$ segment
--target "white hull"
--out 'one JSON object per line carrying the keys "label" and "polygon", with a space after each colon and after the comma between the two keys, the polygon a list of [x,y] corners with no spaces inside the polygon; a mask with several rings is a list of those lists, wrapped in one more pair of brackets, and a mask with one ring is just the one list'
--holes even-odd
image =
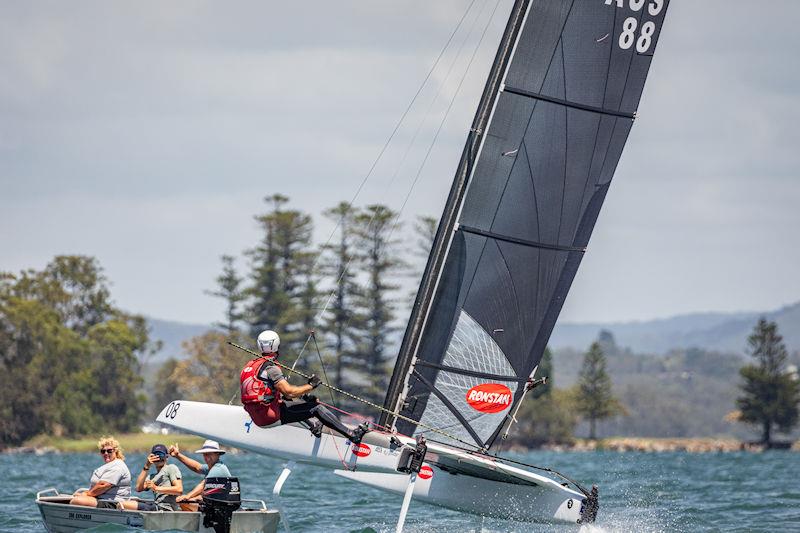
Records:
{"label": "white hull", "polygon": [[[427,479],[417,478],[414,488],[413,497],[417,500],[460,511],[486,516],[523,521],[565,521],[575,523],[579,520],[583,497],[565,498],[563,493],[539,486],[524,486],[478,478],[464,475],[453,475],[432,466],[433,477]],[[401,495],[405,492],[408,482],[408,476],[400,474],[336,470],[336,475],[388,492]]]}
{"label": "white hull", "polygon": [[[249,416],[242,407],[189,401],[176,401],[168,405],[158,416],[158,421],[183,431],[214,439],[234,447],[291,461],[338,468],[337,474],[348,479],[394,493],[403,494],[409,477],[396,472],[397,464],[400,454],[399,449],[391,445],[387,433],[368,432],[361,447],[356,447],[342,437],[326,434],[317,440],[305,427],[290,425],[261,428],[252,423]],[[428,448],[427,477],[420,476],[415,484],[414,497],[428,503],[484,516],[530,521],[557,521],[578,522],[584,498],[583,494],[563,486],[550,478],[495,461],[490,458],[436,443],[430,442]],[[409,437],[399,437],[405,443],[414,443]]]}

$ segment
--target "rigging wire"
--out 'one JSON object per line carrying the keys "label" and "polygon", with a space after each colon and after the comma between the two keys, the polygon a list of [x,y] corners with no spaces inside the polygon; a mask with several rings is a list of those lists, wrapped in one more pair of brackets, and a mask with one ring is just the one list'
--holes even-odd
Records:
{"label": "rigging wire", "polygon": [[[422,82],[390,134],[377,156],[371,165],[367,173],[357,188],[356,192],[347,205],[349,209],[354,204],[361,192],[364,186],[371,176],[382,157],[412,108],[417,99],[422,92],[445,53],[473,6],[477,0],[471,0],[456,26],[448,38]],[[326,241],[326,245],[329,244],[339,226],[338,221]],[[312,269],[317,267],[318,259],[313,265]]]}
{"label": "rigging wire", "polygon": [[[435,70],[477,0],[472,0],[467,7],[455,28],[451,33],[447,41],[440,51],[434,63],[398,122],[365,176],[352,199],[346,204],[349,210],[355,202],[367,181],[371,176],[379,161],[382,157],[419,96]],[[387,187],[393,183],[419,131],[419,127],[411,142]],[[328,297],[325,304],[315,318],[315,324],[327,309],[336,291],[335,287]],[[348,270],[353,259],[351,256],[334,286],[338,287]],[[323,247],[329,244],[341,223],[341,217],[335,225]],[[463,41],[448,72],[447,77],[457,61],[463,46]],[[371,228],[377,214],[375,211],[368,222],[367,227]],[[321,255],[315,260],[312,270],[317,267]],[[423,124],[432,106],[433,102],[423,118]],[[467,39],[472,32],[472,27],[468,32]],[[439,92],[433,99],[438,98]]]}
{"label": "rigging wire", "polygon": [[[327,376],[325,365],[314,333],[312,330],[311,335],[313,338],[314,343],[319,359],[324,378],[326,383],[329,383],[330,381]],[[331,401],[335,406],[336,402],[333,394],[333,390],[330,388],[328,388],[331,397]]]}
{"label": "rigging wire", "polygon": [[[430,115],[434,105],[444,91],[444,87],[460,57],[463,49],[473,32],[486,4],[485,3],[472,22],[470,28],[458,48],[445,76],[422,118],[388,184],[387,188],[393,184],[425,123]],[[437,137],[459,91],[475,57],[475,53],[480,45],[497,8],[499,0],[497,0],[495,7],[483,31],[460,82],[449,103],[447,110],[440,123],[436,133]],[[355,257],[351,255],[338,278],[334,288],[329,295],[325,304],[314,319],[316,323],[326,311],[337,291],[339,284],[347,273]],[[399,225],[399,216],[402,212],[425,164],[424,160],[419,169],[409,192],[406,196],[400,210],[394,218],[389,235],[389,240]],[[444,52],[476,1],[472,0],[454,32],[437,60],[437,65]],[[378,213],[377,211],[372,214],[366,228],[371,228]],[[341,217],[325,245],[327,246],[341,223]],[[429,156],[436,139],[435,136],[428,149],[425,159]],[[352,204],[352,202],[348,204],[348,209]],[[415,97],[419,95],[419,90]]]}
{"label": "rigging wire", "polygon": [[483,41],[487,31],[494,17],[499,6],[500,0],[496,0],[493,10],[483,29],[481,36],[473,51],[472,55],[462,76],[445,113],[422,161],[412,183],[396,216],[395,222],[391,235],[399,224],[399,218],[403,212],[407,204],[425,166],[447,118],[469,72],[471,66]]}

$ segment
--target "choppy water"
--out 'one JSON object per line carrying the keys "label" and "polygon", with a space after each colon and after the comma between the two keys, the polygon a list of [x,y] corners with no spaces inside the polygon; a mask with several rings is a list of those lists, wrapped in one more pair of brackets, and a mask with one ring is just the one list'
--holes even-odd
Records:
{"label": "choppy water", "polygon": [[[601,506],[596,531],[616,532],[719,531],[800,531],[800,453],[774,451],[761,454],[736,453],[722,454],[580,452],[574,453],[534,452],[516,457],[534,463],[553,467],[586,484],[596,483],[600,486]],[[340,479],[326,469],[300,465],[288,480],[282,493],[293,531],[393,531],[401,499]],[[0,531],[22,533],[44,531],[34,501],[36,490],[57,486],[62,492],[86,485],[91,471],[101,463],[96,454],[64,454],[46,456],[0,455]],[[478,531],[489,532],[578,531],[577,526],[536,525],[481,518],[413,501],[406,530],[412,533]],[[282,466],[280,461],[255,455],[243,454],[225,458],[232,472],[240,478],[246,497],[269,500],[272,486]],[[128,463],[136,471],[145,457],[141,454],[129,454]],[[191,487],[200,479],[184,469],[185,487]]]}

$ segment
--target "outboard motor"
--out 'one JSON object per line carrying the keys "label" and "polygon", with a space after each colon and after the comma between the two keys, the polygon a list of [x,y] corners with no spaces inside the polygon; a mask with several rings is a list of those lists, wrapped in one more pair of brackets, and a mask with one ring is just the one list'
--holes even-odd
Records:
{"label": "outboard motor", "polygon": [[233,512],[241,507],[241,497],[238,477],[208,477],[205,483],[200,510],[203,514],[203,526],[207,528],[213,528],[216,533],[229,533]]}

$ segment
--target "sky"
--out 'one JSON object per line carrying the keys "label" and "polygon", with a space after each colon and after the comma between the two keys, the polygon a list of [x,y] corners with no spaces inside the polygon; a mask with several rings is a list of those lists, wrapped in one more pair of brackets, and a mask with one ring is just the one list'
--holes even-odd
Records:
{"label": "sky", "polygon": [[[113,299],[123,309],[162,319],[206,323],[222,318],[223,303],[205,294],[220,271],[220,254],[233,254],[243,272],[248,264],[242,253],[260,238],[253,216],[266,210],[263,198],[278,192],[315,217],[317,240],[325,241],[333,228],[320,214],[340,201],[351,200],[472,0],[295,2],[0,2],[0,271],[42,268],[57,253],[97,256],[112,284]],[[643,320],[691,312],[771,310],[800,300],[800,208],[800,62],[799,3],[794,0],[770,0],[768,5],[747,0],[672,0],[634,126],[584,260],[561,315],[564,322]],[[355,202],[382,202],[401,212],[408,228],[415,215],[439,216],[511,2],[493,1],[477,0]],[[453,103],[425,166],[418,169],[452,98]],[[418,127],[420,133],[408,156],[402,156]],[[407,228],[396,233],[406,242],[414,239]]]}

